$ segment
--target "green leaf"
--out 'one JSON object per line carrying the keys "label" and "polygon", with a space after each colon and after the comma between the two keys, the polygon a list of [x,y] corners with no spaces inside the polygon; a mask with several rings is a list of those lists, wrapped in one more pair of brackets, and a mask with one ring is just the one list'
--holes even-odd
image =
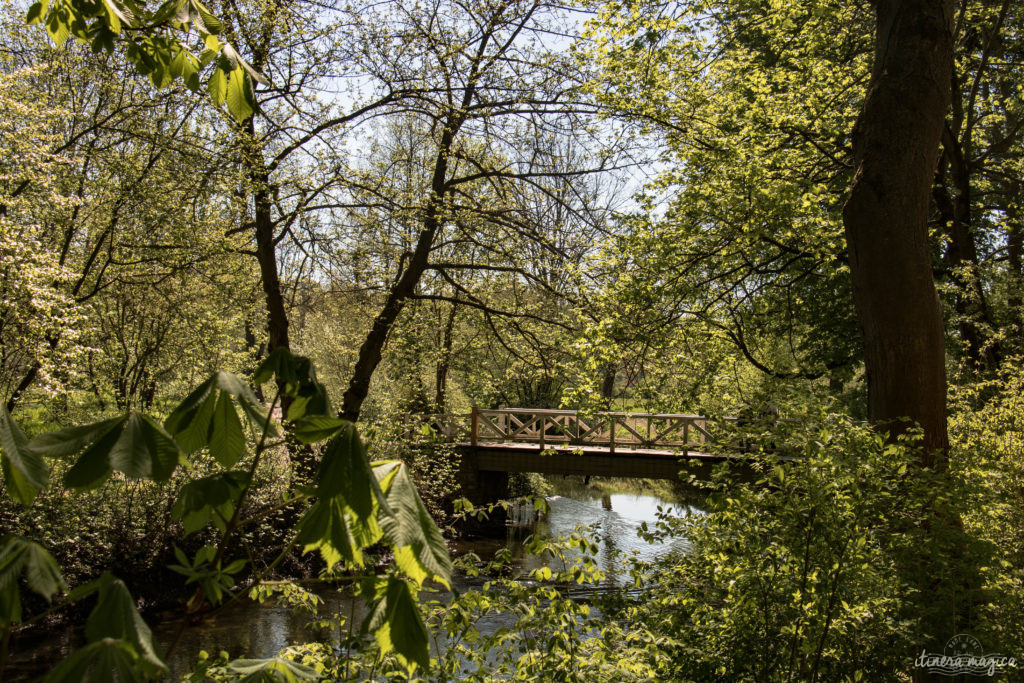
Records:
{"label": "green leaf", "polygon": [[23,505],[30,505],[39,491],[46,486],[48,478],[48,470],[42,458],[30,449],[27,438],[12,418],[5,405],[0,407],[0,462],[7,491],[9,496]]}
{"label": "green leaf", "polygon": [[108,456],[110,451],[119,439],[122,427],[127,418],[121,418],[117,427],[101,435],[99,439],[88,447],[64,476],[64,485],[79,489],[88,489],[98,486],[104,482],[111,473]]}
{"label": "green leaf", "polygon": [[130,28],[135,25],[136,21],[134,14],[130,8],[117,0],[104,0],[103,4],[107,11],[110,30],[116,34],[120,34],[123,25]]}
{"label": "green leaf", "polygon": [[303,553],[318,549],[328,568],[344,560],[350,566],[362,566],[361,544],[357,540],[349,525],[344,503],[340,497],[316,500],[300,521],[296,542],[303,547]]}
{"label": "green leaf", "polygon": [[222,391],[215,408],[209,442],[210,453],[223,467],[231,467],[242,458],[246,450],[246,444],[241,423],[226,391]]}
{"label": "green leaf", "polygon": [[367,459],[363,446],[353,425],[350,424],[328,442],[315,477],[317,500],[300,522],[300,530],[296,540],[304,546],[304,553],[317,548],[330,566],[343,560],[358,566],[362,564],[361,549],[377,541],[383,535],[377,513],[379,507],[386,506],[386,501]]}
{"label": "green leaf", "polygon": [[[257,384],[264,384],[274,377],[283,395],[294,399],[290,404],[286,418],[291,421],[296,421],[307,415],[321,415],[326,416],[331,414],[330,404],[325,386],[317,381],[314,367],[309,358],[292,354],[287,348],[277,348],[268,355],[259,366],[254,374],[253,381]],[[237,71],[233,76],[233,81],[237,75]]]}
{"label": "green leaf", "polygon": [[28,540],[25,556],[24,574],[26,585],[37,594],[42,596],[49,602],[55,594],[67,591],[67,586],[63,578],[56,560],[44,547]]}
{"label": "green leaf", "polygon": [[341,496],[361,521],[374,516],[377,505],[385,499],[374,472],[369,463],[365,450],[354,425],[350,424],[328,442],[318,467],[315,480],[317,495],[323,498]]}
{"label": "green leaf", "polygon": [[294,425],[293,434],[300,441],[307,444],[317,443],[333,437],[340,431],[351,425],[349,421],[339,418],[321,415],[307,415],[296,421]]}
{"label": "green leaf", "polygon": [[182,521],[186,535],[202,529],[212,520],[222,532],[226,529],[224,519],[230,519],[234,510],[234,503],[238,498],[248,479],[247,473],[239,471],[230,471],[209,476],[190,482],[183,486],[172,512],[173,517]]}
{"label": "green leaf", "polygon": [[[16,579],[8,583],[0,583],[0,626],[7,626],[21,622],[22,611],[19,588]],[[3,570],[0,566],[0,581],[2,581],[2,576]]]}
{"label": "green leaf", "polygon": [[380,523],[386,538],[395,548],[395,561],[397,566],[420,585],[426,578],[433,578],[450,588],[453,568],[446,544],[443,537],[419,496],[404,463],[395,461],[374,464],[374,474],[379,480],[387,501],[387,508],[381,512]]}
{"label": "green leaf", "polygon": [[395,652],[403,663],[411,669],[417,664],[425,670],[429,668],[428,636],[413,594],[408,583],[394,576],[388,578],[384,596],[377,601],[367,619],[368,628],[372,631],[383,653]]}
{"label": "green leaf", "polygon": [[215,374],[216,385],[218,389],[231,395],[236,404],[249,419],[253,426],[260,430],[266,426],[270,435],[276,434],[273,422],[266,412],[266,408],[247,383],[235,375],[224,371],[220,371]]}
{"label": "green leaf", "polygon": [[62,9],[55,9],[49,13],[45,22],[47,33],[56,45],[60,46],[64,44],[70,35],[69,23],[70,19],[67,15],[66,11]]}
{"label": "green leaf", "polygon": [[241,659],[233,661],[228,665],[228,669],[233,673],[246,676],[241,680],[250,683],[266,681],[268,683],[280,682],[295,683],[299,681],[319,680],[320,676],[314,669],[287,659],[277,657],[268,659]]}
{"label": "green leaf", "polygon": [[111,449],[108,457],[111,468],[122,472],[127,476],[135,478],[147,478],[157,481],[167,481],[180,460],[180,451],[174,439],[152,418],[134,412],[129,415],[120,437]]}
{"label": "green leaf", "polygon": [[219,67],[214,69],[208,81],[208,90],[215,105],[220,106],[224,104],[227,92],[227,78],[225,72]]}
{"label": "green leaf", "polygon": [[208,442],[210,426],[216,406],[215,377],[211,377],[188,395],[164,421],[164,428],[172,434],[183,451],[190,454],[206,446]]}
{"label": "green leaf", "polygon": [[66,428],[46,433],[35,438],[29,443],[29,447],[32,451],[48,457],[65,457],[79,453],[88,445],[92,444],[109,432],[121,426],[127,416],[120,416],[103,421],[87,425]]}
{"label": "green leaf", "polygon": [[307,415],[314,416],[328,416],[332,413],[326,387],[315,380],[302,385],[299,389],[298,394],[293,400],[288,409],[287,420],[294,421]]}
{"label": "green leaf", "polygon": [[154,673],[166,670],[166,666],[159,655],[153,642],[151,631],[139,613],[134,600],[123,582],[109,574],[105,574],[102,578],[96,605],[87,619],[85,630],[86,637],[91,642],[101,641],[107,639],[125,641],[131,644],[138,653],[147,671]]}
{"label": "green leaf", "polygon": [[253,383],[262,385],[274,378],[283,388],[283,394],[295,397],[301,384],[316,379],[310,376],[313,367],[309,359],[292,353],[288,348],[278,347],[267,355],[257,368],[253,376]]}
{"label": "green leaf", "polygon": [[239,123],[247,121],[252,115],[256,107],[255,96],[252,89],[251,81],[243,68],[239,66],[232,71],[227,85],[226,100],[228,110]]}
{"label": "green leaf", "polygon": [[191,15],[192,20],[196,23],[202,32],[213,34],[220,34],[223,30],[223,23],[216,17],[204,6],[196,0],[189,0],[193,11]]}
{"label": "green leaf", "polygon": [[27,585],[31,590],[49,601],[59,592],[67,591],[67,587],[55,560],[45,548],[38,544],[19,536],[6,536],[0,546],[0,624],[18,623],[21,617],[21,604],[18,579],[23,576]]}
{"label": "green leaf", "polygon": [[231,66],[231,69],[241,67],[248,75],[251,80],[265,85],[269,85],[268,79],[253,68],[234,48],[230,43],[225,42],[222,46],[222,55]]}
{"label": "green leaf", "polygon": [[186,0],[164,0],[157,8],[150,18],[150,23],[155,25],[163,23],[169,20],[173,17],[177,20],[182,9],[185,8],[186,12],[183,17],[187,22],[187,15]]}
{"label": "green leaf", "polygon": [[76,683],[91,682],[102,683],[107,681],[136,682],[148,680],[144,672],[150,667],[142,660],[135,646],[127,641],[107,638],[87,645],[75,651],[52,670],[44,679],[45,683]]}
{"label": "green leaf", "polygon": [[[187,454],[209,446],[213,455],[226,466],[233,465],[244,452],[245,446],[244,435],[239,439],[242,427],[235,408],[240,408],[252,424],[261,431],[266,425],[272,435],[276,432],[262,404],[247,384],[233,374],[221,371],[213,375],[184,399],[165,420],[164,426],[174,437]],[[228,411],[234,413],[234,418],[228,415]]]}
{"label": "green leaf", "polygon": [[26,23],[31,25],[42,21],[48,11],[49,5],[49,0],[38,0],[31,4],[26,14]]}
{"label": "green leaf", "polygon": [[74,488],[84,489],[98,486],[107,478],[112,470],[117,470],[132,478],[146,477],[157,481],[167,480],[179,462],[181,454],[177,444],[158,422],[147,416],[133,412],[121,417],[90,425],[62,430],[43,435],[29,443],[31,450],[53,456],[73,455],[85,447],[84,452],[65,475],[65,484]]}

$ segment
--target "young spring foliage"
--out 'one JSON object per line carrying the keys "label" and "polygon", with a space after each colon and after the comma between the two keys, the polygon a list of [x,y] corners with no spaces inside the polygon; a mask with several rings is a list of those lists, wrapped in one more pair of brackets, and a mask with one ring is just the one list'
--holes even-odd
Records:
{"label": "young spring foliage", "polygon": [[59,46],[70,38],[90,44],[93,52],[113,52],[116,43],[122,43],[124,53],[142,75],[147,76],[155,87],[163,89],[179,78],[193,92],[201,90],[200,74],[209,64],[216,63],[207,80],[208,95],[217,106],[227,105],[227,109],[239,123],[250,118],[257,107],[252,81],[266,82],[264,78],[245,61],[230,42],[222,40],[225,25],[198,0],[168,0],[158,3],[130,0],[104,0],[100,2],[85,0],[35,0],[27,10],[26,21],[30,24],[42,24],[50,38]]}

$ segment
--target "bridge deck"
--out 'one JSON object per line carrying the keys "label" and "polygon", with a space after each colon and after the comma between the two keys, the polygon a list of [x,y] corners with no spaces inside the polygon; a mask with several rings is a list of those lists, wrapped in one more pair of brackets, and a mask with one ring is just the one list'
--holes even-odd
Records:
{"label": "bridge deck", "polygon": [[[475,444],[464,442],[456,444],[457,448],[464,455],[463,464],[475,472],[532,472],[544,474],[553,474],[678,480],[680,471],[686,466],[704,468],[723,461],[743,461],[752,456],[741,454],[715,454],[696,451],[681,452],[677,450],[634,448],[616,448],[613,452],[609,447],[558,445],[541,448],[539,444],[516,442],[479,442]],[[790,460],[792,456],[776,456],[782,460]]]}
{"label": "bridge deck", "polygon": [[[759,437],[747,440],[739,434],[744,426],[754,426],[757,433],[776,432],[783,422],[770,415],[741,419],[727,417],[715,419],[701,415],[607,412],[585,415],[576,411],[514,408],[484,409],[474,407],[469,415],[424,416],[422,423],[457,447],[462,456],[467,482],[484,473],[529,472],[624,477],[677,479],[684,462],[701,467],[724,461],[742,461],[766,455],[757,452]],[[786,439],[771,437],[771,445],[782,444]],[[792,460],[793,456],[774,454],[780,461]]]}
{"label": "bridge deck", "polygon": [[539,443],[520,442],[479,441],[475,446],[469,442],[459,442],[454,445],[459,448],[475,448],[479,451],[491,450],[509,452],[519,452],[538,453],[542,450],[582,457],[597,455],[613,455],[617,457],[648,457],[669,459],[675,461],[689,458],[714,461],[716,462],[737,457],[689,450],[685,454],[679,449],[664,449],[617,446],[613,451],[609,446],[587,444],[575,445],[561,443],[547,444],[542,448]]}

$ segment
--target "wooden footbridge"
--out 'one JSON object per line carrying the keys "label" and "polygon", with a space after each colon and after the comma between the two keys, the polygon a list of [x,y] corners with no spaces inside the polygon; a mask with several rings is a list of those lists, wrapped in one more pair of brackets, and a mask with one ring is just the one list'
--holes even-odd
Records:
{"label": "wooden footbridge", "polygon": [[737,418],[714,419],[703,416],[683,414],[604,412],[588,415],[576,411],[514,408],[488,409],[473,408],[469,415],[433,417],[433,426],[439,435],[455,445],[462,457],[462,485],[470,499],[498,499],[509,472],[638,478],[677,479],[684,462],[711,463],[747,456],[753,451],[773,451],[736,440]]}

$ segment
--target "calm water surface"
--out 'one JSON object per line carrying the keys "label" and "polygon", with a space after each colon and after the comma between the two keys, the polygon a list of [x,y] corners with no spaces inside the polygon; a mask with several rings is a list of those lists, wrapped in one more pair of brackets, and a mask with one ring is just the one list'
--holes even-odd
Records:
{"label": "calm water surface", "polygon": [[[525,570],[537,568],[550,561],[524,552],[523,541],[533,533],[551,537],[569,535],[582,525],[593,528],[600,542],[595,560],[610,582],[617,583],[624,579],[625,563],[623,556],[632,554],[646,561],[674,550],[686,550],[686,540],[677,538],[669,544],[648,544],[636,535],[644,521],[653,527],[660,507],[678,515],[702,514],[689,498],[680,493],[660,495],[648,492],[601,490],[584,486],[579,479],[554,481],[557,494],[547,498],[551,510],[544,519],[536,520],[528,513],[518,515],[518,520],[508,527],[505,539],[473,539],[460,541],[456,552],[473,552],[487,560],[500,548],[508,547],[517,564]],[[233,657],[271,658],[288,645],[310,641],[304,617],[295,615],[286,607],[241,601],[225,608],[209,621],[186,630],[168,663],[176,677],[192,670],[200,649],[214,654],[224,649]],[[46,672],[52,662],[59,661],[79,637],[76,633],[65,633],[43,642],[15,645],[21,680],[27,680]],[[366,613],[361,601],[352,599],[346,592],[326,587],[315,590],[325,601],[320,610],[321,614],[341,613],[349,617],[349,623],[359,624]],[[173,622],[160,624],[157,620],[153,630],[164,649],[172,641],[177,630]],[[465,590],[480,584],[484,579],[473,580],[460,576],[454,581],[458,590]],[[500,615],[490,624],[478,624],[484,632],[503,625]]]}

